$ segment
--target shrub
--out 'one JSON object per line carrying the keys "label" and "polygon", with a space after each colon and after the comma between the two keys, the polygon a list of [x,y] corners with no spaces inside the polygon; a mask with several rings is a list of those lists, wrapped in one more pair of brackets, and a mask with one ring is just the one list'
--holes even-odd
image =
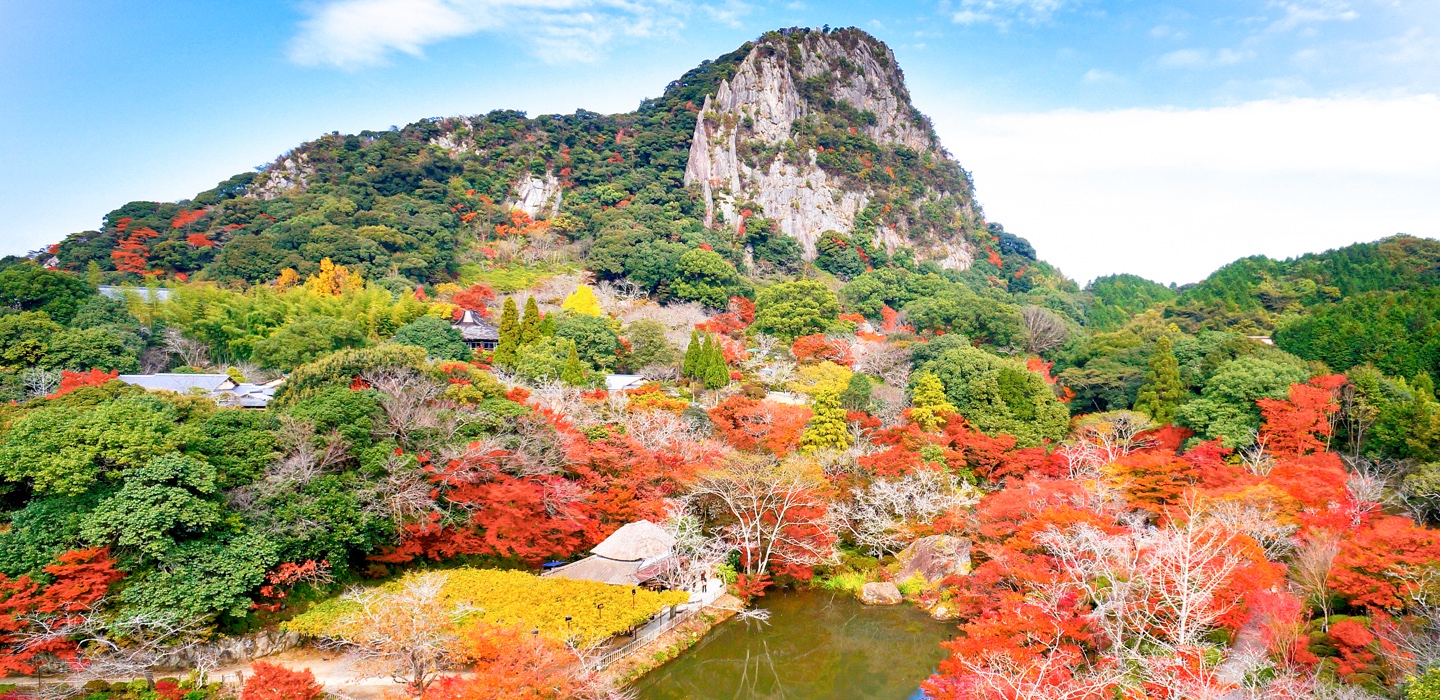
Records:
{"label": "shrub", "polygon": [[[447,572],[442,595],[450,604],[475,610],[461,618],[461,625],[483,623],[504,628],[520,626],[526,629],[538,629],[542,635],[559,641],[574,637],[582,643],[600,641],[643,623],[665,607],[687,602],[689,594],[674,591],[656,592],[641,588],[559,578],[542,578],[526,572],[463,568]],[[313,636],[345,637],[345,618],[358,608],[358,604],[343,597],[324,602],[285,624],[286,629]],[[408,577],[382,586],[384,592],[394,594],[403,588]]]}
{"label": "shrub", "polygon": [[247,679],[241,692],[240,700],[313,700],[323,694],[323,689],[310,670],[296,671],[262,661],[257,661],[251,666],[253,675]]}

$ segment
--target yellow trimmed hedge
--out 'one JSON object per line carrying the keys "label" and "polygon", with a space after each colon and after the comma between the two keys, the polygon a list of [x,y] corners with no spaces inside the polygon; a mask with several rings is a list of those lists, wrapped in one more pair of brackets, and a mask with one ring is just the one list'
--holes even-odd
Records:
{"label": "yellow trimmed hedge", "polygon": [[[642,588],[559,578],[544,578],[521,571],[464,568],[442,572],[447,579],[441,593],[445,600],[457,607],[468,607],[476,610],[462,618],[460,625],[478,622],[540,630],[541,634],[560,641],[573,638],[582,643],[597,642],[642,624],[665,607],[686,602],[689,594],[673,591],[657,592]],[[283,624],[285,629],[312,636],[336,636],[344,617],[359,606],[343,598],[334,598],[318,604],[310,610]],[[381,590],[393,592],[400,590],[411,575],[384,585]]]}

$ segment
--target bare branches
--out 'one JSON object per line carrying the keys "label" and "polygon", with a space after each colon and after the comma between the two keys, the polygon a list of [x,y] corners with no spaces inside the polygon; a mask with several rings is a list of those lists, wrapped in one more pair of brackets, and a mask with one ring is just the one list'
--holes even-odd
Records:
{"label": "bare branches", "polygon": [[1039,354],[1064,344],[1069,334],[1068,326],[1058,315],[1047,309],[1031,305],[1021,310],[1021,319],[1025,337],[1026,351],[1032,354]]}
{"label": "bare branches", "polygon": [[1115,411],[1090,417],[1079,427],[1080,439],[1093,444],[1099,453],[1098,458],[1105,464],[1111,463],[1135,451],[1154,445],[1154,439],[1143,434],[1156,427],[1149,417],[1141,413],[1130,411]]}
{"label": "bare branches", "polygon": [[1332,594],[1328,582],[1334,559],[1339,554],[1339,536],[1325,530],[1316,530],[1307,536],[1297,549],[1288,567],[1290,579],[1305,595],[1313,600],[1321,609],[1325,626],[1328,627]]}
{"label": "bare branches", "polygon": [[449,442],[458,426],[456,412],[441,409],[435,401],[445,392],[443,386],[415,370],[407,368],[385,368],[363,372],[362,378],[378,392],[383,415],[376,427],[376,432],[382,436],[393,439],[407,450],[416,451],[434,450]]}
{"label": "bare branches", "polygon": [[907,387],[911,370],[910,353],[908,349],[895,344],[861,341],[854,345],[856,357],[855,371],[879,377],[889,386],[900,388]]}
{"label": "bare branches", "polygon": [[21,374],[21,378],[26,388],[27,397],[33,398],[54,393],[60,387],[61,373],[55,370],[49,370],[37,367],[25,369]]}
{"label": "bare branches", "polygon": [[783,560],[790,564],[810,565],[832,560],[834,556],[831,519],[818,492],[822,477],[792,465],[769,458],[736,455],[724,468],[712,471],[702,476],[690,493],[714,512],[728,516],[724,531],[728,539],[740,550],[747,573],[757,574],[768,570],[772,561]]}
{"label": "bare branches", "polygon": [[867,488],[851,490],[852,501],[837,504],[832,507],[837,519],[853,536],[856,544],[880,557],[903,549],[913,538],[911,526],[928,522],[953,509],[973,505],[979,501],[979,493],[952,474],[931,469],[919,469],[898,479],[876,479]]}
{"label": "bare branches", "polygon": [[179,328],[171,327],[165,329],[162,333],[162,341],[161,345],[167,353],[178,358],[182,366],[203,368],[209,366],[208,349],[204,343],[184,337]]}
{"label": "bare branches", "polygon": [[442,573],[433,572],[408,577],[399,591],[393,593],[380,589],[353,591],[345,596],[359,608],[337,622],[335,636],[329,638],[328,645],[346,650],[362,677],[388,677],[403,685],[414,694],[420,694],[442,672],[458,663],[456,622],[470,611],[449,606],[441,593],[447,577]]}

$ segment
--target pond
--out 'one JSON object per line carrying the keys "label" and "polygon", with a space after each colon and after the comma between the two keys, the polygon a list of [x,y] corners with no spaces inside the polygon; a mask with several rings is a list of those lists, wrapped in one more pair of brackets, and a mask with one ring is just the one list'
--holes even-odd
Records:
{"label": "pond", "polygon": [[845,698],[857,700],[903,700],[923,697],[918,688],[948,653],[939,643],[952,637],[954,623],[938,623],[912,606],[866,607],[849,594],[818,591],[771,593],[760,600],[760,606],[771,611],[768,623],[731,620],[712,630],[693,647],[635,683],[640,700],[737,700],[779,698],[798,700]]}

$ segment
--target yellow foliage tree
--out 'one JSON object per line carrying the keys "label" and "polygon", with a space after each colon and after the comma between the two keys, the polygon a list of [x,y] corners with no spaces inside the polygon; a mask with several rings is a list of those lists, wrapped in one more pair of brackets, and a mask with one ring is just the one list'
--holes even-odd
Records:
{"label": "yellow foliage tree", "polygon": [[828,388],[816,392],[812,406],[813,414],[800,439],[801,450],[806,453],[828,449],[844,449],[849,447],[853,441],[845,422],[846,412],[840,405],[836,392]]}
{"label": "yellow foliage tree", "polygon": [[317,295],[334,297],[342,295],[349,290],[363,288],[363,279],[353,274],[342,265],[335,265],[328,257],[321,260],[319,272],[308,279],[305,286]]}
{"label": "yellow foliage tree", "polygon": [[936,430],[944,423],[946,416],[957,412],[956,407],[949,403],[942,384],[935,374],[928,372],[924,372],[917,375],[912,395],[912,407],[909,414],[912,421],[928,432]]}
{"label": "yellow foliage tree", "polygon": [[787,385],[788,389],[813,396],[822,391],[830,391],[838,395],[847,387],[853,374],[849,368],[828,360],[816,364],[799,367],[796,372],[798,376]]}
{"label": "yellow foliage tree", "polygon": [[602,310],[600,304],[593,291],[589,286],[583,284],[578,286],[577,290],[566,298],[562,304],[562,308],[575,313],[593,316],[602,316]]}
{"label": "yellow foliage tree", "polygon": [[288,289],[296,285],[299,281],[298,273],[292,268],[287,267],[282,270],[276,280],[275,285],[282,290]]}

